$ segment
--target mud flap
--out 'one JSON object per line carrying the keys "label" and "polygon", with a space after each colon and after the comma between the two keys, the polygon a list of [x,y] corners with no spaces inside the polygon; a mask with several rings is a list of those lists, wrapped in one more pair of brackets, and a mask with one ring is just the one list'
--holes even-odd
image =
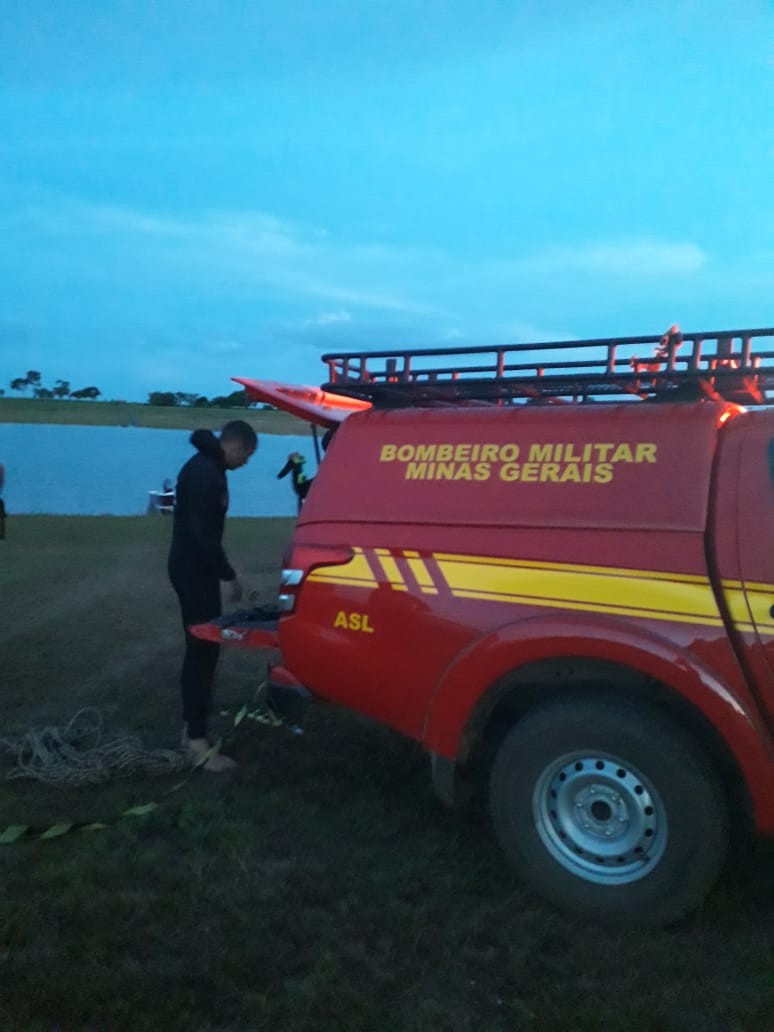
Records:
{"label": "mud flap", "polygon": [[442,756],[434,752],[430,752],[432,785],[436,796],[448,809],[465,809],[469,807],[473,798],[473,787],[461,777],[458,767],[455,761]]}
{"label": "mud flap", "polygon": [[307,689],[285,668],[281,666],[274,666],[269,669],[267,676],[267,702],[272,709],[279,717],[292,726],[302,725],[311,697]]}

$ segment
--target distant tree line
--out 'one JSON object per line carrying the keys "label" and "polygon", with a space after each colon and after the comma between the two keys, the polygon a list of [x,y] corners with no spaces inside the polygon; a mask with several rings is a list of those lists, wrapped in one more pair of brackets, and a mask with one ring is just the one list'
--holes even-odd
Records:
{"label": "distant tree line", "polygon": [[222,396],[216,396],[211,399],[195,393],[160,391],[150,392],[148,396],[148,404],[162,407],[185,406],[200,408],[209,407],[238,408],[251,407],[255,406],[256,402],[248,398],[244,390],[237,390],[228,395]]}
{"label": "distant tree line", "polygon": [[29,370],[24,377],[18,377],[10,381],[10,388],[21,393],[31,392],[33,398],[46,399],[60,399],[71,398],[81,400],[94,400],[100,396],[101,392],[96,386],[92,386],[71,390],[70,381],[61,379],[56,380],[54,386],[50,388],[43,386],[41,372],[34,370]]}
{"label": "distant tree line", "polygon": [[[194,392],[151,391],[148,396],[148,405],[165,407],[186,406],[199,408],[210,407],[233,408],[254,407],[257,403],[249,398],[244,390],[240,389],[223,396],[216,396],[211,399]],[[101,392],[96,386],[92,386],[71,390],[70,381],[61,379],[56,380],[53,387],[43,387],[41,373],[35,370],[29,370],[24,377],[17,377],[10,382],[11,389],[20,393],[30,393],[32,397],[39,399],[61,399],[94,400],[101,396]],[[272,409],[271,405],[263,405],[263,409]],[[0,389],[0,395],[5,393]]]}

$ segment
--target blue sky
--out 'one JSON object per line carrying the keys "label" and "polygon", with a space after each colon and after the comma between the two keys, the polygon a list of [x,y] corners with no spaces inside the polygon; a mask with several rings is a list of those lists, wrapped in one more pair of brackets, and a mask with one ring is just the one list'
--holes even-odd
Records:
{"label": "blue sky", "polygon": [[0,16],[0,388],[32,367],[77,386],[98,385],[105,396],[144,400],[151,389],[227,393],[231,374],[319,384],[325,350],[497,343],[660,332],[674,321],[687,330],[771,326],[774,288],[772,10],[767,0],[639,2],[503,0],[286,0],[163,0],[1,0]]}

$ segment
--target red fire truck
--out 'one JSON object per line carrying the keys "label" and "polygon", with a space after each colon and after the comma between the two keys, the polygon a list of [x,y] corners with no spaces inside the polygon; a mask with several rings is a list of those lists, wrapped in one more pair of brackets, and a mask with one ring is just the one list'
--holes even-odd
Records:
{"label": "red fire truck", "polygon": [[333,433],[297,522],[283,566],[277,624],[243,619],[199,628],[203,635],[248,646],[280,645],[283,663],[272,670],[272,681],[357,710],[421,742],[429,754],[434,786],[446,803],[456,803],[484,783],[496,836],[521,877],[546,898],[569,911],[608,923],[666,925],[695,908],[709,891],[724,863],[731,832],[745,821],[760,834],[774,835],[774,411],[766,407],[766,391],[774,382],[774,329],[685,333],[673,328],[666,335],[504,347],[327,355],[328,381],[321,389],[239,379],[247,391]]}

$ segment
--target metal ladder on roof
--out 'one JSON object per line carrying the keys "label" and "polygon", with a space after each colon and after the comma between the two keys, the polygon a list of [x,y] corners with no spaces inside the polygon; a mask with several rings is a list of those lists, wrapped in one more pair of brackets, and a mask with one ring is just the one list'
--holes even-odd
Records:
{"label": "metal ladder on roof", "polygon": [[744,405],[766,405],[768,391],[774,389],[774,328],[681,333],[674,325],[663,335],[533,343],[499,346],[383,350],[324,354],[323,361],[328,365],[328,380],[323,390],[371,401],[377,408],[446,405],[586,402],[614,398],[678,400],[709,396]]}

